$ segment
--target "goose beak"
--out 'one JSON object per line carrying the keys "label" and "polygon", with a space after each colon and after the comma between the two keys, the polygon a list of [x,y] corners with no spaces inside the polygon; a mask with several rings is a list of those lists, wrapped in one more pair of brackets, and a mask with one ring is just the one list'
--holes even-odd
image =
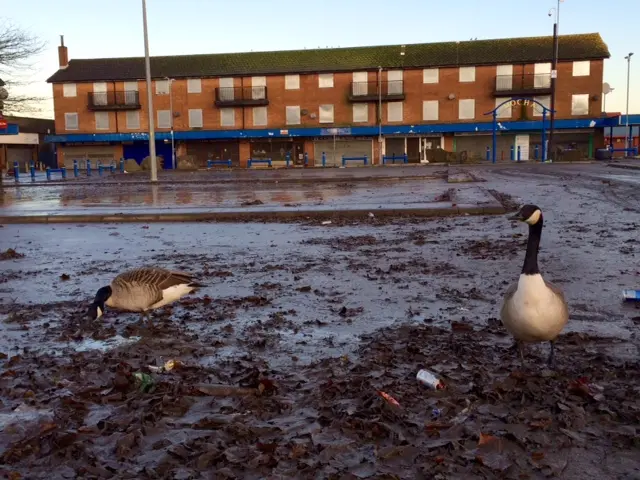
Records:
{"label": "goose beak", "polygon": [[514,221],[521,221],[522,219],[522,218],[519,213],[514,214],[516,215],[512,215],[508,217],[509,220]]}

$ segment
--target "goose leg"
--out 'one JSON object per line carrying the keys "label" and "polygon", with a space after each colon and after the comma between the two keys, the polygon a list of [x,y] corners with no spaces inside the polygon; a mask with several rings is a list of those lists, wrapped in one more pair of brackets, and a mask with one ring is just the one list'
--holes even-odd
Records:
{"label": "goose leg", "polygon": [[525,365],[524,352],[524,343],[520,341],[517,341],[517,345],[521,362],[523,366]]}
{"label": "goose leg", "polygon": [[550,351],[549,356],[547,362],[550,366],[554,366],[555,364],[555,343],[552,339],[549,343],[550,343]]}

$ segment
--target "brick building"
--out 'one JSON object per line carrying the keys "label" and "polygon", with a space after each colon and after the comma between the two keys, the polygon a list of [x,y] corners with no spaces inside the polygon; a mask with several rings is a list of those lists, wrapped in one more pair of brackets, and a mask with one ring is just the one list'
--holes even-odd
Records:
{"label": "brick building", "polygon": [[44,141],[46,136],[54,133],[54,121],[49,119],[12,116],[5,115],[4,118],[8,123],[7,135],[0,128],[0,171],[5,172],[12,170],[15,162],[19,164],[21,171],[27,171],[31,162],[45,166],[55,166],[55,159],[52,145]]}
{"label": "brick building", "polygon": [[[171,164],[170,130],[173,123],[177,155],[194,155],[203,166],[207,159],[230,159],[237,165],[245,166],[249,158],[268,157],[281,162],[288,151],[298,161],[306,151],[311,165],[318,165],[325,151],[328,165],[340,163],[341,156],[366,156],[379,164],[381,154],[407,154],[410,162],[425,161],[436,148],[484,157],[485,148],[491,145],[492,120],[487,113],[504,101],[514,98],[534,99],[548,107],[550,103],[552,36],[492,40],[330,49],[151,57],[157,150],[165,159],[166,168]],[[56,134],[47,138],[57,146],[59,164],[86,157],[107,160],[123,157],[139,160],[148,155],[147,93],[143,58],[80,59],[68,61],[67,46],[59,46],[60,69],[47,80],[53,87]],[[605,145],[600,117],[604,59],[609,58],[609,50],[598,33],[560,36],[556,108],[557,141],[561,144],[575,144],[591,157],[595,147]],[[540,106],[504,104],[498,115],[500,134],[496,151],[507,152],[514,143],[522,146],[523,158],[533,157],[533,147],[541,142],[542,114]]]}

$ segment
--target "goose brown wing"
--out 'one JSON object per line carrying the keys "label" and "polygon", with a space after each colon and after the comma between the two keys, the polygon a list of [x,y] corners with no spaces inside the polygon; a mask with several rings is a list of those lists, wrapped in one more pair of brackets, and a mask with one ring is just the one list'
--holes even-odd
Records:
{"label": "goose brown wing", "polygon": [[112,283],[118,285],[144,285],[156,291],[161,295],[162,290],[181,284],[195,284],[193,275],[185,272],[175,271],[157,267],[140,267],[123,273],[117,276]]}
{"label": "goose brown wing", "polygon": [[568,319],[569,317],[568,305],[563,291],[560,287],[550,282],[545,280],[545,284],[561,301],[563,308],[563,313],[564,317]]}

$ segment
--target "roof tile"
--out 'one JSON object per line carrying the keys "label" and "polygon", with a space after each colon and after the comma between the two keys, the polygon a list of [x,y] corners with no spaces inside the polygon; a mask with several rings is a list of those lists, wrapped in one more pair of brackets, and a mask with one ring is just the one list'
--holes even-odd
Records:
{"label": "roof tile", "polygon": [[[350,71],[382,68],[422,68],[467,65],[531,63],[551,60],[553,41],[552,36],[546,36],[457,42],[340,48],[328,49],[209,54],[151,57],[151,72],[153,78],[171,77],[175,78],[231,76]],[[131,58],[79,59],[71,60],[66,68],[59,70],[48,79],[49,83],[67,82],[136,80],[145,78],[144,57],[139,57]],[[559,40],[559,59],[565,61],[609,58],[610,54],[607,46],[597,32],[588,34],[560,35]],[[399,54],[404,49],[405,55]]]}

